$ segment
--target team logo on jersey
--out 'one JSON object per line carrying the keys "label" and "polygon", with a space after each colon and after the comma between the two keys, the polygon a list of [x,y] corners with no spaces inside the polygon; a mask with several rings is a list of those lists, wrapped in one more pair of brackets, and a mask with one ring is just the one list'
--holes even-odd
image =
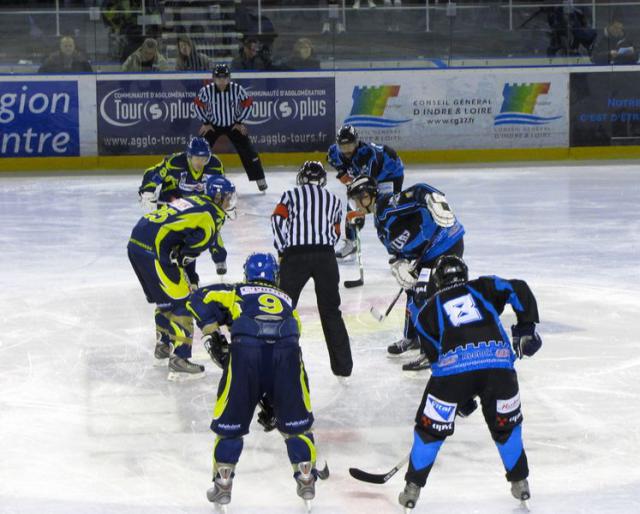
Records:
{"label": "team logo on jersey", "polygon": [[549,93],[551,86],[551,82],[543,82],[541,83],[511,84],[505,83],[503,90],[503,101],[500,113],[495,117],[494,126],[505,125],[544,125],[561,118],[563,116],[557,116],[545,117],[534,114],[535,109],[537,105],[539,97]]}
{"label": "team logo on jersey", "polygon": [[399,95],[400,89],[400,85],[385,85],[376,87],[358,86],[354,87],[352,95],[353,102],[350,114],[344,121],[345,124],[349,124],[358,127],[393,128],[397,126],[411,121],[411,119],[394,119],[385,117],[385,112],[388,107],[389,100]]}
{"label": "team logo on jersey", "polygon": [[400,251],[401,251],[404,246],[407,242],[410,236],[410,231],[408,230],[404,230],[400,235],[393,240],[392,240],[390,244],[395,250]]}
{"label": "team logo on jersey", "polygon": [[434,421],[442,423],[450,423],[454,421],[457,405],[457,404],[443,401],[430,394],[429,394],[423,411],[424,415]]}
{"label": "team logo on jersey", "polygon": [[516,395],[508,399],[501,400],[497,400],[497,404],[496,407],[497,413],[501,414],[505,414],[510,413],[514,411],[520,407],[520,398],[519,391]]}

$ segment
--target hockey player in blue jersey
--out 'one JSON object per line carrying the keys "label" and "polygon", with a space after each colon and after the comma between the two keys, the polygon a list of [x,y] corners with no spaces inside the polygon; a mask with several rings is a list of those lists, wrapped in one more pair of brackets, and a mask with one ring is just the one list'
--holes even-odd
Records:
{"label": "hockey player in blue jersey", "polygon": [[[347,186],[358,176],[367,175],[375,178],[380,194],[399,193],[402,188],[404,176],[404,166],[401,159],[393,148],[386,145],[379,145],[375,143],[361,141],[354,127],[348,124],[343,126],[339,129],[336,139],[336,143],[330,146],[327,156],[327,162],[338,171],[337,178]],[[356,230],[360,228],[365,218],[358,218],[358,226],[346,223],[344,244],[336,253],[337,257],[344,258],[356,251]]]}
{"label": "hockey player in blue jersey", "polygon": [[[468,281],[468,268],[460,257],[448,255],[437,259],[432,278],[436,293],[414,316],[417,332],[426,350],[432,372],[416,415],[413,446],[411,450],[408,470],[405,476],[406,486],[399,496],[399,503],[407,509],[413,509],[432,468],[439,450],[446,438],[454,433],[455,415],[463,408],[467,416],[476,405],[475,397],[480,397],[483,416],[499,452],[514,498],[523,501],[529,500],[530,492],[527,479],[529,471],[521,433],[522,416],[518,383],[514,363],[516,357],[531,356],[539,350],[543,342],[534,329],[539,320],[536,300],[528,285],[523,280],[507,280],[494,276],[487,276]],[[512,327],[512,347],[499,317],[507,303],[512,305],[518,323]]]}
{"label": "hockey player in blue jersey", "polygon": [[157,341],[154,355],[159,362],[168,361],[170,381],[203,376],[204,367],[190,362],[193,320],[186,310],[185,303],[191,291],[190,285],[185,269],[202,252],[214,245],[227,210],[235,209],[236,197],[235,186],[223,176],[211,176],[207,181],[204,194],[178,198],[143,216],[134,227],[127,247],[129,259],[142,287],[148,302],[156,304],[155,317]]}
{"label": "hockey player in blue jersey", "polygon": [[[443,193],[425,183],[414,185],[396,194],[381,193],[374,178],[364,175],[354,179],[348,187],[348,195],[355,203],[357,209],[347,214],[347,218],[352,222],[370,213],[374,214],[378,237],[390,255],[391,272],[401,286],[407,293],[407,307],[405,317],[404,337],[387,348],[391,355],[398,355],[408,350],[420,348],[410,313],[434,292],[427,275],[438,257],[447,254],[462,256],[464,248],[464,228],[453,213]],[[429,366],[426,357],[422,351],[419,360],[403,365],[404,370],[420,370]],[[421,276],[423,268],[425,273]]]}
{"label": "hockey player in blue jersey", "polygon": [[[231,499],[232,481],[254,411],[263,396],[272,403],[277,422],[277,427],[284,437],[297,486],[297,494],[308,503],[315,497],[315,483],[318,473],[315,466],[316,451],[311,430],[314,419],[311,407],[308,381],[299,344],[300,320],[290,297],[276,286],[278,279],[278,264],[273,254],[255,253],[247,258],[244,265],[245,281],[237,284],[222,284],[203,287],[192,294],[187,305],[206,339],[205,343],[213,359],[225,366],[219,385],[211,428],[217,435],[213,450],[213,486],[207,492],[208,499],[219,506],[228,504]],[[218,329],[222,325],[230,326],[231,342],[228,346]]]}
{"label": "hockey player in blue jersey", "polygon": [[[173,154],[167,157],[160,163],[145,170],[139,192],[140,203],[146,210],[153,210],[157,208],[158,203],[162,204],[183,197],[195,194],[203,194],[207,180],[210,176],[224,176],[224,170],[223,165],[216,155],[212,154],[208,143],[204,138],[196,137],[189,141],[186,151]],[[217,273],[223,275],[227,273],[226,259],[227,253],[220,232],[210,251],[211,256],[216,266]],[[200,281],[195,269],[195,261],[187,267],[187,272],[190,282],[195,285]],[[232,218],[236,215],[234,211],[229,211],[226,215]]]}

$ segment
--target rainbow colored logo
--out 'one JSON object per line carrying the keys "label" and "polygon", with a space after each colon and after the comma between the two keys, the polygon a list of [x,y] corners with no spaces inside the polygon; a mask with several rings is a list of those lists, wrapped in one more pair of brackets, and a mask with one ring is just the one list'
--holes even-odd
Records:
{"label": "rainbow colored logo", "polygon": [[391,128],[410,121],[410,119],[396,120],[384,117],[385,110],[389,99],[398,96],[400,89],[400,85],[375,86],[377,87],[358,86],[354,87],[352,95],[353,103],[351,111],[349,115],[344,121],[345,124],[350,124],[354,126],[363,127]]}
{"label": "rainbow colored logo", "polygon": [[500,113],[495,117],[494,126],[503,125],[544,125],[561,118],[561,116],[549,117],[542,117],[534,114],[535,107],[539,96],[548,94],[550,89],[550,82],[538,83],[514,84],[505,83],[503,90],[503,101]]}

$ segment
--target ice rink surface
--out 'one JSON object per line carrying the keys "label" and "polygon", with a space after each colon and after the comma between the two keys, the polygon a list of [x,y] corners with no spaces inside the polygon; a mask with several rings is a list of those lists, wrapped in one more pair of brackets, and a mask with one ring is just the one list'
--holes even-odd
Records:
{"label": "ice rink surface", "polygon": [[[220,371],[211,364],[199,340],[194,346],[195,360],[208,365],[204,380],[176,384],[166,381],[166,369],[153,367],[153,307],[147,304],[126,257],[128,234],[142,213],[136,197],[141,175],[101,176],[0,176],[0,356],[0,513],[161,514],[214,512],[204,495],[211,482],[211,449],[214,438],[209,426]],[[523,433],[531,470],[532,513],[640,513],[640,354],[640,165],[625,165],[408,169],[405,186],[423,180],[443,190],[466,229],[465,254],[472,276],[487,274],[526,279],[538,297],[544,346],[534,358],[517,362],[524,416]],[[387,358],[386,346],[401,335],[402,305],[381,325],[368,313],[371,305],[384,309],[398,290],[369,217],[363,236],[365,287],[341,291],[343,312],[354,350],[354,375],[346,388],[331,375],[311,283],[304,292],[299,308],[304,326],[302,345],[310,381],[319,456],[328,461],[332,478],[318,484],[314,514],[400,513],[397,496],[403,486],[402,471],[383,486],[355,482],[346,471],[352,465],[377,473],[388,470],[410,450],[414,414],[429,375],[401,372],[402,359]],[[456,423],[456,433],[444,445],[414,513],[513,513],[522,511],[510,495],[499,457],[479,412]],[[276,433],[265,434],[254,421],[237,470],[230,513],[303,513],[281,436]],[[240,280],[243,258],[251,251],[272,250],[269,216],[282,191],[294,184],[294,173],[270,173],[268,194],[258,194],[243,174],[230,175],[239,188],[239,216],[222,229],[231,265],[227,281]],[[218,281],[213,264],[206,255],[198,260],[202,283]],[[342,280],[357,278],[356,264],[341,264]],[[343,194],[343,187],[331,176],[329,188]]]}

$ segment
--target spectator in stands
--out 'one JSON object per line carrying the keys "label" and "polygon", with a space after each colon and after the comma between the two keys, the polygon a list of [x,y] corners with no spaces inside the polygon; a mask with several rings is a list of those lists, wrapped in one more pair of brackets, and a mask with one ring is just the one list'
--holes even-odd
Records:
{"label": "spectator in stands", "polygon": [[602,65],[611,64],[621,65],[637,63],[639,58],[638,53],[633,44],[625,34],[624,25],[618,21],[614,21],[604,28],[604,37],[598,40],[592,54],[592,60],[594,64]]}
{"label": "spectator in stands", "polygon": [[547,52],[547,56],[566,55],[579,55],[581,46],[585,48],[586,53],[590,55],[597,36],[597,31],[589,26],[589,20],[587,11],[584,8],[570,7],[567,11],[565,7],[551,7],[547,8],[543,8],[547,16],[547,21],[551,29],[550,38],[550,42]]}
{"label": "spectator in stands", "polygon": [[88,60],[76,50],[75,41],[71,36],[64,36],[60,39],[59,50],[49,55],[40,68],[38,73],[67,73],[92,72],[93,70]]}
{"label": "spectator in stands", "polygon": [[320,62],[315,55],[313,45],[311,40],[307,38],[299,38],[294,45],[293,50],[293,56],[287,63],[287,68],[295,70],[314,69],[320,69]]}
{"label": "spectator in stands", "polygon": [[158,49],[158,44],[156,40],[151,38],[146,38],[140,48],[139,48],[129,56],[122,66],[122,70],[128,72],[152,72],[166,70],[168,69],[168,64],[166,58],[162,56]]}
{"label": "spectator in stands", "polygon": [[262,70],[269,69],[271,64],[270,60],[266,62],[264,57],[260,52],[260,44],[257,38],[251,37],[245,37],[242,42],[242,46],[239,53],[232,61],[231,66],[234,71],[245,70]]}
{"label": "spectator in stands", "polygon": [[210,71],[212,68],[212,63],[208,56],[203,53],[197,51],[192,41],[188,36],[182,34],[177,37],[178,47],[178,53],[176,61],[176,70],[183,71]]}
{"label": "spectator in stands", "polygon": [[103,21],[110,31],[109,48],[109,53],[120,62],[124,62],[127,58],[143,41],[142,28],[138,23],[137,17],[140,6],[139,2],[135,3],[131,0],[102,0],[101,7],[101,13]]}

